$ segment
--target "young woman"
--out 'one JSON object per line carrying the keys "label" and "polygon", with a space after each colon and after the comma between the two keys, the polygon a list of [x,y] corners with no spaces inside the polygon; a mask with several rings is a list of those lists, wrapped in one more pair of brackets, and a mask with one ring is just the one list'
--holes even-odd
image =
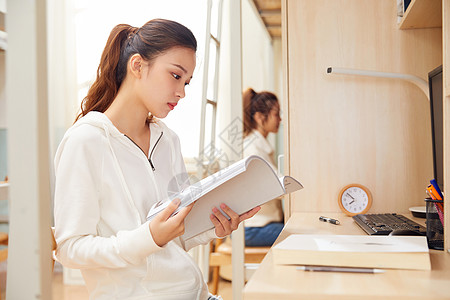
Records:
{"label": "young woman", "polygon": [[187,177],[177,135],[159,120],[167,115],[185,95],[185,85],[189,84],[195,67],[196,40],[191,31],[179,23],[167,20],[155,19],[138,28],[127,25],[118,25],[112,30],[102,55],[96,79],[83,102],[75,124],[67,131],[58,149],[55,159],[56,180],[55,195],[55,236],[57,243],[56,257],[65,267],[81,269],[91,299],[207,299],[211,297],[198,267],[186,251],[197,245],[207,243],[213,238],[226,236],[236,229],[240,222],[254,215],[259,208],[254,209],[240,216],[224,205],[220,206],[231,219],[227,219],[216,207],[209,217],[215,226],[212,230],[188,240],[183,240],[184,220],[192,206],[183,209],[175,215],[170,217],[179,205],[179,199],[175,200],[150,222],[146,221],[147,214],[152,207],[168,197],[168,191],[174,192],[174,185],[181,191],[184,180],[176,180]]}
{"label": "young woman", "polygon": [[[274,151],[266,138],[270,132],[277,133],[281,121],[280,112],[280,106],[277,97],[272,93],[265,91],[257,93],[253,89],[249,88],[243,94],[243,98],[244,136],[244,142],[243,146],[244,156],[257,155],[265,159],[272,167],[276,171],[277,170],[274,158]],[[246,246],[271,246],[278,236],[284,226],[281,199],[275,199],[261,206],[260,212],[251,219],[245,221],[245,242]]]}

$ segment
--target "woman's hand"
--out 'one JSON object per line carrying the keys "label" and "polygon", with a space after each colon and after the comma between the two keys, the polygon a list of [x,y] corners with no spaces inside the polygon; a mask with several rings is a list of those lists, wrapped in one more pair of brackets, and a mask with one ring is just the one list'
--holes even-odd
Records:
{"label": "woman's hand", "polygon": [[222,238],[228,235],[233,231],[236,230],[241,222],[255,215],[262,207],[258,206],[247,212],[241,215],[239,215],[226,205],[223,202],[220,207],[230,218],[230,220],[215,207],[212,210],[213,213],[210,216],[211,221],[215,226],[215,232],[218,237]]}
{"label": "woman's hand", "polygon": [[194,204],[193,203],[190,205],[181,209],[178,213],[171,217],[171,216],[180,205],[180,199],[175,199],[149,223],[149,228],[154,241],[158,246],[162,247],[170,241],[177,237],[183,235],[185,230],[184,221],[191,210]]}

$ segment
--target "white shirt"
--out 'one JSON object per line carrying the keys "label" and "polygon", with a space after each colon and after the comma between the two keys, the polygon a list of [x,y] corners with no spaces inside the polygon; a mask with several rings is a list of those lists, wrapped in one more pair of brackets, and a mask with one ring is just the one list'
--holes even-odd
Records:
{"label": "white shirt", "polygon": [[[257,130],[253,130],[249,135],[244,138],[243,149],[244,157],[252,155],[258,155],[267,161],[273,169],[277,172],[274,160],[274,151],[273,149],[265,137]],[[281,197],[268,202],[261,206],[261,210],[256,215],[249,219],[244,221],[246,227],[261,227],[273,222],[282,222],[283,218],[283,214],[281,202]]]}
{"label": "white shirt", "polygon": [[[85,280],[91,299],[109,300],[114,299],[207,299],[208,293],[207,286],[197,265],[186,251],[194,246],[207,243],[216,236],[213,230],[188,240],[176,238],[161,248],[155,243],[149,229],[149,224],[146,220],[147,213],[154,204],[166,198],[169,192],[181,189],[187,177],[178,137],[159,120],[150,124],[151,137],[150,149],[154,149],[150,159],[128,138],[118,130],[104,114],[97,112],[91,112],[82,118],[67,131],[57,151],[55,158],[55,236],[57,245],[56,258],[66,267],[80,269]],[[153,171],[149,159],[155,168]]]}

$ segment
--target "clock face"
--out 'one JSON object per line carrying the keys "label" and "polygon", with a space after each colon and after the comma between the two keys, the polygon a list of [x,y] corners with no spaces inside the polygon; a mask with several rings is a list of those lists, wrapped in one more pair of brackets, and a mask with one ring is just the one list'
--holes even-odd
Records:
{"label": "clock face", "polygon": [[358,214],[366,213],[370,207],[372,203],[372,199],[369,190],[363,186],[355,184],[346,186],[341,192],[339,199],[339,205],[342,211],[348,215],[352,216]]}

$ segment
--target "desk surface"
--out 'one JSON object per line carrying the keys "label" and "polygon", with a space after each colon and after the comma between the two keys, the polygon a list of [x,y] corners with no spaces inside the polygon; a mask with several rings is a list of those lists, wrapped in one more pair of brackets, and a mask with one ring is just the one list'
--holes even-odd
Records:
{"label": "desk surface", "polygon": [[[432,271],[408,270],[398,270],[388,269],[385,273],[377,274],[336,273],[332,272],[308,272],[296,270],[295,266],[274,265],[272,255],[271,249],[258,269],[250,279],[244,289],[244,300],[261,299],[330,299],[334,300],[343,299],[347,300],[354,299],[450,299],[450,253],[442,251],[430,250],[430,256]],[[324,215],[337,219],[341,222],[339,226],[318,221],[320,213],[295,213],[290,218],[275,244],[285,239],[288,235],[296,233],[305,234],[350,234],[361,235],[365,234],[353,220],[352,218],[340,213],[330,213]],[[424,224],[424,219],[413,218],[408,212],[402,214],[420,223]]]}

